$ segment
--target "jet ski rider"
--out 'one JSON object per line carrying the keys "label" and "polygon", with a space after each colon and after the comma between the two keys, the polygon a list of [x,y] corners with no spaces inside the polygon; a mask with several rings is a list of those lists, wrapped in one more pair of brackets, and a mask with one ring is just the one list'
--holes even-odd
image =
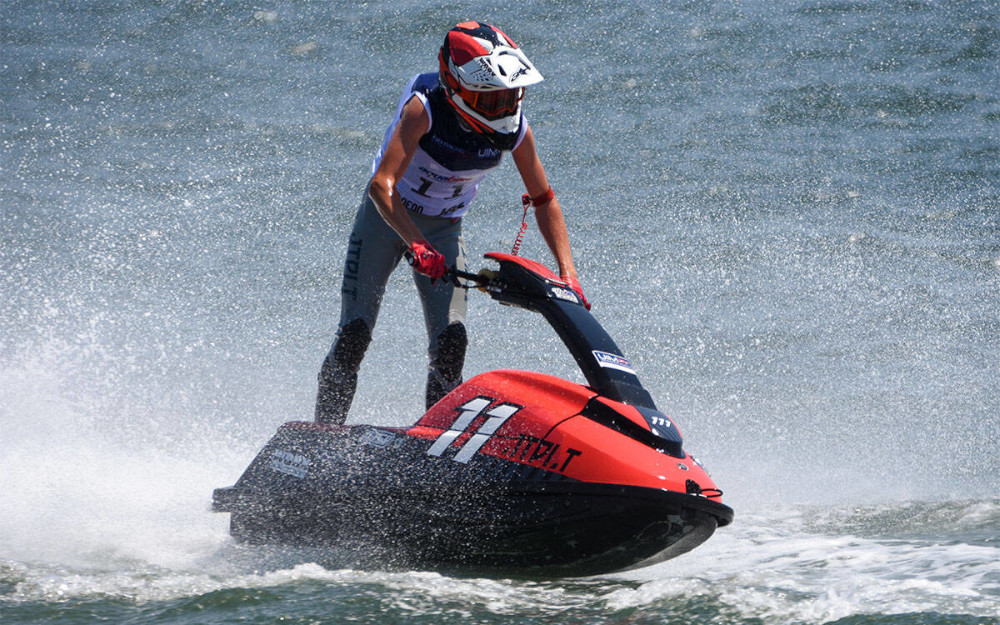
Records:
{"label": "jet ski rider", "polygon": [[430,364],[425,396],[428,408],[461,383],[467,342],[464,320],[467,307],[467,292],[439,280],[449,266],[466,269],[461,220],[476,194],[479,182],[500,163],[502,152],[510,151],[536,212],[537,226],[556,260],[561,278],[583,299],[560,206],[548,182],[536,151],[533,134],[520,110],[525,88],[544,79],[518,46],[498,28],[470,20],[450,29],[439,52],[439,72],[416,75],[405,88],[394,119],[373,162],[373,175],[355,219],[349,240],[343,276],[341,314],[336,338],[319,371],[315,421],[336,424],[344,424],[354,395],[360,364],[369,345],[387,280],[405,252],[409,252],[428,334]]}

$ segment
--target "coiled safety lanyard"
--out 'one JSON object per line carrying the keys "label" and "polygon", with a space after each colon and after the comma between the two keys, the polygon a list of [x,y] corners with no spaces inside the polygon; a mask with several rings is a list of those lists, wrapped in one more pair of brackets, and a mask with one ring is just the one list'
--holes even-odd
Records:
{"label": "coiled safety lanyard", "polygon": [[522,197],[523,213],[521,225],[517,234],[510,254],[517,257],[527,226],[527,214],[529,209],[532,205],[531,197],[526,193]]}

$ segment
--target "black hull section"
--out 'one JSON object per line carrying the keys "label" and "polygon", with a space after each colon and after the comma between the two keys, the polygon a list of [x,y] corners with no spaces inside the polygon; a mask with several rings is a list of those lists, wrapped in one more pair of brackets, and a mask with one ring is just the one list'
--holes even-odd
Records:
{"label": "black hull section", "polygon": [[[700,496],[633,486],[583,483],[497,459],[480,458],[474,467],[429,457],[426,453],[428,442],[376,428],[360,427],[327,431],[283,429],[262,452],[235,486],[215,490],[214,509],[232,513],[231,533],[239,542],[330,548],[341,565],[368,568],[393,567],[504,571],[530,575],[587,576],[643,566],[679,555],[705,542],[718,526],[730,523],[733,512],[726,506]],[[275,456],[284,460],[284,471],[274,471]],[[309,471],[296,475],[295,467],[306,464]]]}
{"label": "black hull section", "polygon": [[556,484],[533,484],[473,493],[420,492],[414,488],[394,493],[380,492],[381,498],[340,496],[320,498],[303,493],[297,496],[254,496],[232,489],[216,490],[216,507],[232,511],[231,532],[239,542],[316,547],[337,547],[337,556],[356,567],[446,567],[574,576],[585,576],[627,569],[669,559],[697,547],[711,536],[728,509],[698,497],[635,487],[570,483]]}

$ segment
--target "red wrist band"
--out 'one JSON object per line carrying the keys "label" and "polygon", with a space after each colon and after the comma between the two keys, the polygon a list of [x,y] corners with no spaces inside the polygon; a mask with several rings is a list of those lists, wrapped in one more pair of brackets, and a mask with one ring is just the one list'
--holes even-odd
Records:
{"label": "red wrist band", "polygon": [[535,197],[531,197],[531,204],[536,207],[543,206],[547,204],[553,200],[555,196],[554,192],[550,186],[547,191],[540,195]]}

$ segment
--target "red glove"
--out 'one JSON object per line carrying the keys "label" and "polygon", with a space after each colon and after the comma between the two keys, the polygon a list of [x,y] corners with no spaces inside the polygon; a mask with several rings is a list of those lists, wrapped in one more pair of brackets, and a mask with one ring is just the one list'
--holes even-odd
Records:
{"label": "red glove", "polygon": [[577,295],[588,312],[591,308],[591,305],[585,296],[577,279],[564,275],[560,277],[563,282],[565,282]]}
{"label": "red glove", "polygon": [[428,276],[435,280],[441,278],[446,271],[446,262],[444,256],[437,251],[426,241],[422,240],[410,243],[409,250],[412,257],[410,263],[413,269],[420,273]]}

